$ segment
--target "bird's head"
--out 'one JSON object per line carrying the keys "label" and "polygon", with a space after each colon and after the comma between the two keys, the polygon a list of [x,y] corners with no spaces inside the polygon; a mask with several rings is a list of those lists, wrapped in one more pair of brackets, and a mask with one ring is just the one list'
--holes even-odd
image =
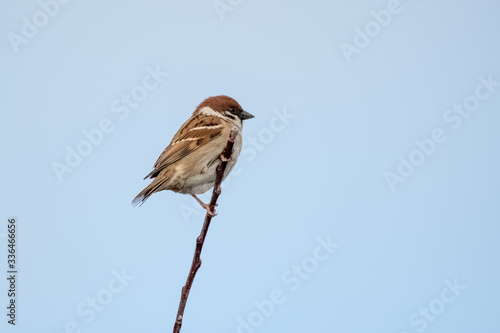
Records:
{"label": "bird's head", "polygon": [[208,115],[213,115],[217,116],[222,117],[233,123],[240,124],[244,120],[254,118],[254,116],[248,112],[243,110],[243,109],[237,101],[230,97],[225,95],[219,95],[206,98],[196,109],[195,113],[202,113]]}

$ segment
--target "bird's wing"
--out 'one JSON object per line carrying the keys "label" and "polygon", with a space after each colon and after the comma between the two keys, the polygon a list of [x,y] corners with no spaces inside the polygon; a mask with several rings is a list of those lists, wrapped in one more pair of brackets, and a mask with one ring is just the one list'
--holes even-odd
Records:
{"label": "bird's wing", "polygon": [[154,170],[144,178],[155,178],[161,170],[181,159],[222,134],[224,126],[222,118],[216,117],[205,116],[201,118],[197,117],[192,117],[186,121],[175,135],[171,143],[165,149],[159,157],[154,166]]}

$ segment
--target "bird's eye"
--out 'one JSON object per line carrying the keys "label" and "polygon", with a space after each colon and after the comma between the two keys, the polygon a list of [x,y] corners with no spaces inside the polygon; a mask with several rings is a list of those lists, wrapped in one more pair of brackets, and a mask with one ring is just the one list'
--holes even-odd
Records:
{"label": "bird's eye", "polygon": [[232,106],[229,110],[230,113],[235,114],[237,113],[237,110],[233,107]]}

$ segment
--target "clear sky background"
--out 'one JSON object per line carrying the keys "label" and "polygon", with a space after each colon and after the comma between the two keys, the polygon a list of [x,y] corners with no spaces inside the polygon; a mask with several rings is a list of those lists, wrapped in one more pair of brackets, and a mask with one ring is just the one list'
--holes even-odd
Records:
{"label": "clear sky background", "polygon": [[[256,117],[244,125],[244,150],[231,177],[224,183],[217,213],[208,234],[199,270],[187,305],[182,332],[254,333],[277,332],[405,333],[424,332],[499,332],[500,178],[499,140],[500,102],[500,4],[491,0],[467,1],[246,1],[242,0],[148,1],[131,0],[111,1],[4,1],[0,6],[1,63],[0,134],[0,203],[1,331],[23,333],[100,332],[170,332],[204,214],[191,197],[164,191],[153,196],[141,207],[131,208],[130,201],[149,183],[142,180],[179,127],[205,97],[224,93],[232,97]],[[16,327],[7,323],[7,218],[18,217]]]}

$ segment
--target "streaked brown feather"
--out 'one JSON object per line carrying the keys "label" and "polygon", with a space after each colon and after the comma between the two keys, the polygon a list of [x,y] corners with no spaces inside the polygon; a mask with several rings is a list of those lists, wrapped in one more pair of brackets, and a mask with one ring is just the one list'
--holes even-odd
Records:
{"label": "streaked brown feather", "polygon": [[154,178],[165,168],[178,161],[222,134],[222,119],[217,117],[209,117],[205,116],[200,119],[199,117],[193,117],[188,120],[184,124],[175,135],[171,143],[165,149],[159,157],[154,166],[154,170],[143,179]]}

